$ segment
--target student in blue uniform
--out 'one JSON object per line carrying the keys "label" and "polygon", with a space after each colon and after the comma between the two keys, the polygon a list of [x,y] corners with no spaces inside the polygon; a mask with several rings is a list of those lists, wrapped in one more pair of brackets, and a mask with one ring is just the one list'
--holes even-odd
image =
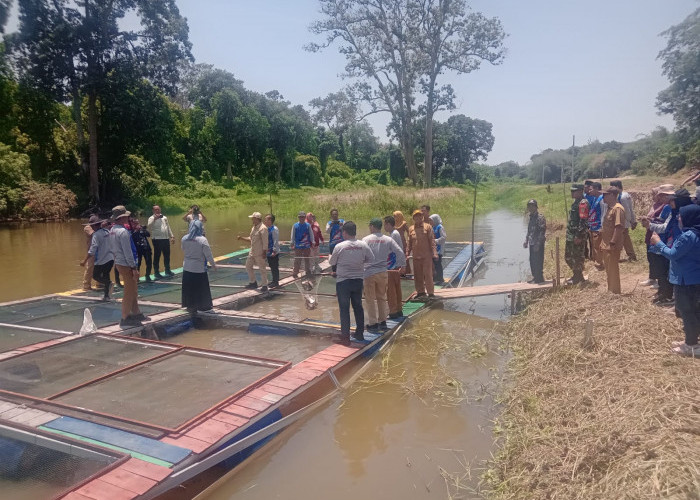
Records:
{"label": "student in blue uniform", "polygon": [[267,214],[264,219],[264,223],[268,230],[268,240],[267,259],[272,275],[272,280],[268,288],[275,288],[279,287],[279,255],[280,251],[279,238],[279,231],[275,224],[275,215],[271,214]]}
{"label": "student in blue uniform", "polygon": [[297,279],[301,264],[303,260],[306,276],[311,277],[311,241],[313,236],[311,226],[306,220],[306,212],[300,211],[298,214],[298,222],[294,224],[291,233],[290,247],[294,252],[295,257],[293,267],[293,277]]}
{"label": "student in blue uniform", "polygon": [[442,223],[441,217],[437,214],[432,214],[428,217],[433,230],[437,250],[438,258],[433,261],[434,269],[434,283],[442,285],[444,280],[443,275],[442,259],[444,254],[444,248],[446,241],[446,233]]}

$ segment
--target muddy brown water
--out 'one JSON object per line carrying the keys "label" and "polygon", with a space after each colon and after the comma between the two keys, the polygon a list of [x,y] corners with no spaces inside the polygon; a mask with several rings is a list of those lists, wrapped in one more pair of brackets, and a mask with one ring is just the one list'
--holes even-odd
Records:
{"label": "muddy brown water", "polygon": [[[509,355],[499,349],[498,322],[506,319],[511,305],[505,295],[445,301],[409,323],[387,352],[374,359],[360,380],[311,415],[289,427],[226,478],[215,490],[206,493],[206,498],[219,499],[329,498],[338,499],[376,498],[395,499],[471,498],[479,481],[480,465],[493,451],[494,384]],[[4,270],[0,300],[7,301],[79,287],[82,274],[77,262],[85,253],[80,221],[57,224],[36,224],[21,228],[0,228],[0,268]],[[526,225],[522,215],[499,211],[477,218],[474,238],[484,242],[489,253],[473,284],[512,283],[529,277],[528,254],[522,247]],[[245,213],[209,212],[206,228],[215,256],[243,247],[234,236],[247,233],[249,222]],[[184,344],[256,355],[257,339],[224,330],[189,331],[180,338]],[[290,351],[284,341],[272,346],[271,357],[287,355],[297,361],[331,341],[325,337],[303,339]],[[449,241],[471,240],[471,217],[445,217],[445,225]],[[193,498],[201,488],[201,484],[172,493],[169,498]],[[170,217],[178,237],[185,233],[185,223],[178,216]],[[173,251],[173,268],[182,264],[178,246]],[[274,299],[293,302],[298,298],[290,294]],[[290,224],[281,223],[282,238],[289,232]],[[178,343],[178,335],[166,340]]]}

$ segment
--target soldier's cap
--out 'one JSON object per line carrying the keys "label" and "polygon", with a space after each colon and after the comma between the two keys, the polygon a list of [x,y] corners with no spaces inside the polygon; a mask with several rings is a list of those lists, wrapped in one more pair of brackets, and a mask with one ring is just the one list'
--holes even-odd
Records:
{"label": "soldier's cap", "polygon": [[584,189],[584,185],[582,184],[578,184],[572,184],[570,189],[573,193],[573,191],[582,190]]}
{"label": "soldier's cap", "polygon": [[382,228],[383,224],[382,220],[378,218],[373,218],[369,221],[369,225],[380,229]]}
{"label": "soldier's cap", "polygon": [[538,205],[536,200],[534,199],[530,199],[527,203],[527,205],[532,205],[536,206]]}

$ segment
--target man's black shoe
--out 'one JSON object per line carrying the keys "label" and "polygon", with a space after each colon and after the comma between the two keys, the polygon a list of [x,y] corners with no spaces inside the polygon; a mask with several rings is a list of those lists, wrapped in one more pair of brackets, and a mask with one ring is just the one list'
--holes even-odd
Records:
{"label": "man's black shoe", "polygon": [[389,319],[397,319],[403,316],[403,312],[402,311],[398,312],[389,314]]}
{"label": "man's black shoe", "polygon": [[128,317],[128,318],[120,320],[119,326],[124,329],[127,328],[138,327],[142,326],[142,323],[138,320],[132,317]]}
{"label": "man's black shoe", "polygon": [[257,282],[252,282],[245,286],[246,289],[256,289],[258,287]]}
{"label": "man's black shoe", "polygon": [[147,321],[151,319],[142,313],[138,313],[140,314],[133,315],[129,315],[127,319],[132,320],[139,321],[137,322]]}
{"label": "man's black shoe", "polygon": [[172,271],[168,270],[165,273],[165,275],[168,277],[173,277],[174,275],[174,273]]}
{"label": "man's black shoe", "polygon": [[269,288],[277,288],[279,287],[279,283],[277,282],[272,282],[269,284]]}
{"label": "man's black shoe", "polygon": [[156,271],[154,274],[154,279],[163,279],[163,275],[162,275],[158,272]]}
{"label": "man's black shoe", "polygon": [[368,324],[364,329],[370,333],[378,333],[380,324],[376,323],[375,324],[369,325]]}
{"label": "man's black shoe", "polygon": [[268,287],[266,286],[262,286],[260,290],[263,293],[268,292]]}
{"label": "man's black shoe", "polygon": [[349,336],[339,335],[341,336],[334,337],[333,341],[334,343],[346,346],[350,346],[351,342],[350,341],[350,336],[348,335]]}
{"label": "man's black shoe", "polygon": [[351,336],[353,340],[358,341],[365,341],[365,339],[363,333],[358,333],[360,334],[355,333]]}
{"label": "man's black shoe", "polygon": [[145,282],[150,283],[153,281],[150,277],[150,276],[147,275],[145,278]]}

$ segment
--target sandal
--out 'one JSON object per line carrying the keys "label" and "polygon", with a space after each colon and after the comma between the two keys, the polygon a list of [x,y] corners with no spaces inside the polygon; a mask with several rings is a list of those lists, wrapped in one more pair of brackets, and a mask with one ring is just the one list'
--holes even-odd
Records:
{"label": "sandal", "polygon": [[684,343],[683,345],[674,348],[671,350],[675,353],[683,356],[700,358],[700,345],[696,344],[697,345],[690,346]]}

